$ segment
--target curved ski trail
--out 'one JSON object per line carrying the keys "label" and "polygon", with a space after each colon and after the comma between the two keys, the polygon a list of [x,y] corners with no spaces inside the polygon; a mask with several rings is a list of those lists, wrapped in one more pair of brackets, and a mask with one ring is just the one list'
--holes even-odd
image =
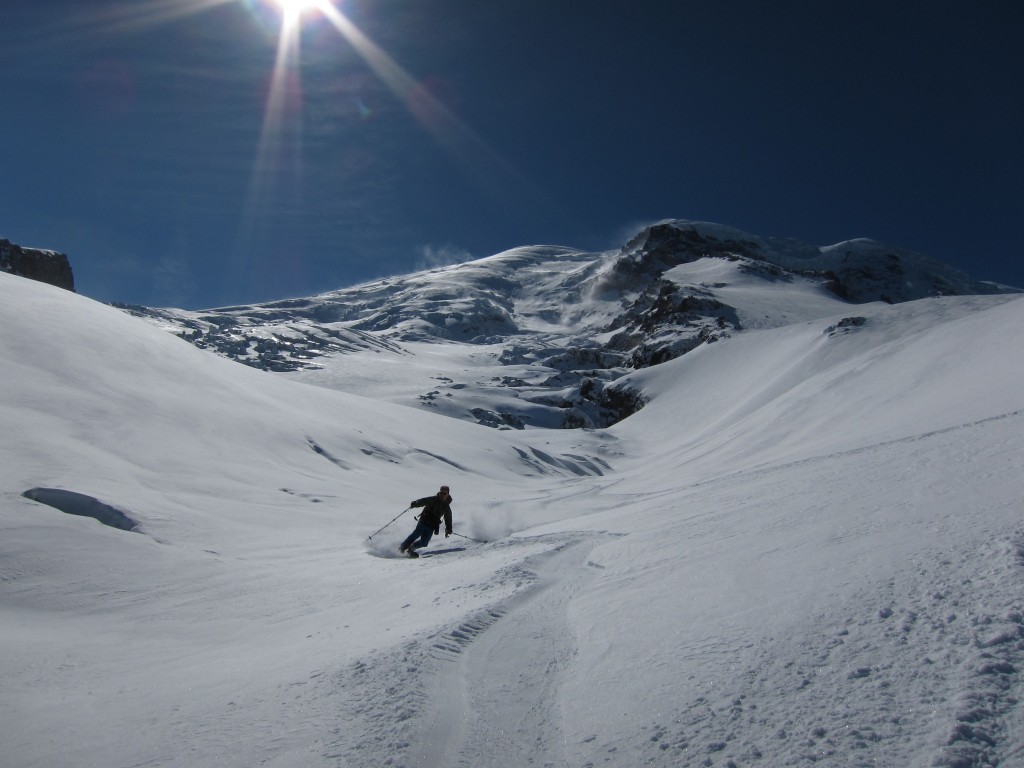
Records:
{"label": "curved ski trail", "polygon": [[483,768],[514,765],[563,766],[567,764],[561,732],[561,702],[558,695],[568,667],[576,653],[576,639],[567,619],[568,604],[592,575],[586,567],[586,557],[599,541],[588,536],[570,541],[523,562],[535,574],[535,584],[497,606],[475,614],[435,639],[430,653],[441,663],[426,689],[429,705],[420,740],[411,744],[409,765],[425,768],[448,766]]}

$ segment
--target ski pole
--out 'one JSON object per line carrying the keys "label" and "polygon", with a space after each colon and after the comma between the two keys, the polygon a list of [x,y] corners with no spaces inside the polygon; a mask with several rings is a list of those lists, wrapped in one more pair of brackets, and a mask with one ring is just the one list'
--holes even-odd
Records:
{"label": "ski pole", "polygon": [[476,539],[453,531],[452,535],[458,536],[469,540],[478,543],[487,544],[485,543],[489,543],[485,540]]}
{"label": "ski pole", "polygon": [[401,513],[379,529],[369,536],[368,536],[367,540],[371,540],[375,536],[393,523],[413,507],[408,507]]}

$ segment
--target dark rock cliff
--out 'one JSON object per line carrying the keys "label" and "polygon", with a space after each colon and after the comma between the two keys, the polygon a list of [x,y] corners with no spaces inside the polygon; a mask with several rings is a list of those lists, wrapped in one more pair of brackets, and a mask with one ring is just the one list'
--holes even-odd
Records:
{"label": "dark rock cliff", "polygon": [[74,278],[67,255],[55,251],[23,247],[12,243],[5,239],[0,239],[0,271],[51,284],[74,292]]}

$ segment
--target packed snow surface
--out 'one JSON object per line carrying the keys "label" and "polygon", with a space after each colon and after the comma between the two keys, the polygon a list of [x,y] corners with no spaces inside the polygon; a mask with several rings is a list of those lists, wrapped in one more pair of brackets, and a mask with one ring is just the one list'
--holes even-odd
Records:
{"label": "packed snow surface", "polygon": [[[991,766],[1024,764],[1024,536],[1020,476],[1024,459],[1024,298],[1005,295],[934,298],[894,305],[831,306],[813,287],[794,284],[778,303],[763,292],[744,300],[748,331],[627,377],[649,399],[645,408],[611,428],[596,430],[491,429],[397,402],[430,375],[458,377],[483,360],[481,348],[454,343],[340,355],[324,373],[333,388],[252,369],[200,350],[147,322],[59,289],[0,273],[0,765],[22,768],[69,766],[557,766]],[[450,484],[457,536],[435,538],[419,561],[398,557],[397,545],[415,525],[409,502]],[[750,318],[774,311],[775,319],[760,329]]]}

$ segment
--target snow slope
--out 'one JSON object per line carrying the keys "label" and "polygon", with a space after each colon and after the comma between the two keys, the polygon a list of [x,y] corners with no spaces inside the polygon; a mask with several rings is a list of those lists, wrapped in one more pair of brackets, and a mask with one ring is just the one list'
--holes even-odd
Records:
{"label": "snow slope", "polygon": [[[627,375],[649,400],[643,411],[601,430],[495,430],[443,416],[439,407],[395,402],[428,374],[452,379],[502,346],[409,346],[347,393],[256,370],[206,353],[138,319],[58,289],[0,274],[0,644],[0,764],[15,766],[478,766],[1015,765],[1024,761],[1021,667],[1024,662],[1024,535],[1018,475],[1024,462],[1023,301],[1019,296],[944,297],[899,304],[841,305],[833,316],[794,307],[791,321],[707,344],[678,359]],[[442,482],[451,485],[459,535],[435,540],[418,562],[392,556],[412,524],[410,512],[367,542],[367,537]],[[57,488],[91,497],[139,524],[125,532],[23,497],[32,488]],[[374,379],[388,385],[372,399]]]}

